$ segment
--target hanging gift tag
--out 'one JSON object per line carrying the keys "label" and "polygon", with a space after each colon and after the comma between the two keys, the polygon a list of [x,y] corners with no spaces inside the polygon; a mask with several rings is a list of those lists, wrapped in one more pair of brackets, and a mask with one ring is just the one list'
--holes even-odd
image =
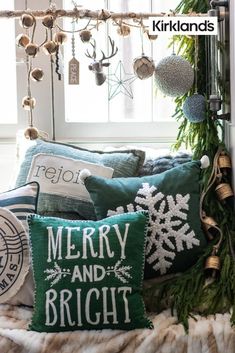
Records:
{"label": "hanging gift tag", "polygon": [[72,85],[79,85],[79,65],[80,65],[78,60],[75,60],[77,59],[73,57],[69,62],[69,84]]}

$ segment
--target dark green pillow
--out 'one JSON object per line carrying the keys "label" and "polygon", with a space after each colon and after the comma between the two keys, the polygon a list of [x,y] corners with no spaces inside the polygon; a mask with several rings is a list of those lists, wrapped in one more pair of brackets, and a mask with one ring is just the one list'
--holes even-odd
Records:
{"label": "dark green pillow", "polygon": [[93,201],[97,217],[99,219],[115,214],[130,212],[137,210],[145,210],[149,211],[150,217],[146,249],[145,278],[151,278],[160,274],[163,275],[169,273],[180,272],[185,270],[195,263],[199,255],[206,244],[206,240],[201,228],[200,217],[199,213],[201,161],[192,161],[160,174],[138,178],[123,178],[107,179],[99,177],[90,176],[85,179],[85,185]]}
{"label": "dark green pillow", "polygon": [[[76,214],[75,219],[96,219],[92,202],[70,193],[69,192],[69,186],[79,187],[79,182],[78,177],[80,169],[73,169],[65,170],[65,164],[74,161],[81,161],[95,164],[99,166],[105,166],[113,169],[113,177],[125,177],[136,176],[140,168],[143,164],[145,156],[144,152],[140,150],[129,150],[106,152],[82,149],[72,145],[38,139],[33,146],[28,149],[20,168],[16,183],[17,187],[29,181],[37,181],[40,185],[40,193],[38,203],[38,213],[42,215],[59,215],[65,218],[72,218]],[[35,158],[40,155],[47,156],[47,166],[43,163],[39,165]],[[43,181],[47,181],[50,191],[44,191]],[[64,181],[60,186],[57,181],[62,179],[62,173],[66,174]],[[56,184],[58,188],[57,192],[53,191]],[[55,161],[55,157],[61,157],[59,161]],[[34,172],[33,179],[30,173],[33,169]],[[75,177],[71,181],[71,175]]]}
{"label": "dark green pillow", "polygon": [[149,218],[147,212],[140,212],[118,215],[99,221],[72,221],[36,215],[29,217],[30,238],[31,242],[33,267],[35,283],[35,305],[30,330],[51,332],[92,329],[117,329],[128,330],[138,328],[152,328],[152,324],[145,315],[145,307],[141,295],[144,267],[144,253],[147,229]]}

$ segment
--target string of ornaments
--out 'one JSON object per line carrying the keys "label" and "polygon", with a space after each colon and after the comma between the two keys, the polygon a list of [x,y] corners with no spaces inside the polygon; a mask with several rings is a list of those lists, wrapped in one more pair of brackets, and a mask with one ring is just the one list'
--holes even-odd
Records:
{"label": "string of ornaments", "polygon": [[[101,10],[96,21],[89,19],[85,27],[79,29],[75,29],[75,24],[79,21],[75,17],[72,22],[72,31],[65,30],[58,25],[56,15],[50,14],[43,17],[41,22],[45,30],[45,38],[41,44],[35,44],[34,39],[37,22],[36,18],[28,11],[20,17],[20,23],[25,32],[18,35],[16,39],[17,45],[25,51],[27,64],[28,78],[27,82],[28,88],[27,96],[23,97],[22,104],[23,108],[29,112],[29,125],[25,133],[26,138],[35,139],[39,136],[39,131],[33,126],[33,110],[36,104],[36,100],[31,94],[30,81],[42,82],[44,74],[42,69],[37,67],[33,68],[33,60],[38,54],[41,48],[44,54],[51,57],[55,56],[56,60],[51,62],[56,63],[56,73],[61,80],[60,63],[59,56],[60,48],[67,40],[67,33],[71,34],[72,59],[68,62],[69,84],[80,84],[79,74],[80,64],[75,56],[75,41],[77,32],[81,41],[91,47],[85,51],[85,54],[91,61],[87,68],[94,74],[96,86],[101,86],[106,80],[108,76],[109,87],[109,100],[115,97],[120,93],[124,94],[130,98],[133,98],[132,90],[130,85],[134,82],[135,78],[142,80],[148,79],[154,75],[155,82],[158,89],[168,96],[175,97],[183,95],[189,91],[193,84],[195,75],[195,92],[193,96],[187,98],[183,108],[185,116],[192,122],[201,122],[205,117],[205,98],[197,93],[197,86],[198,40],[195,44],[195,65],[194,70],[189,62],[181,56],[175,54],[173,45],[173,54],[162,59],[155,65],[154,59],[144,53],[144,34],[151,41],[156,40],[157,36],[149,35],[148,29],[144,24],[142,19],[136,20],[134,25],[122,20],[113,20],[113,25],[117,27],[117,32],[120,36],[125,37],[131,35],[131,27],[135,27],[140,29],[141,46],[141,55],[133,59],[133,70],[134,76],[126,73],[123,63],[119,61],[114,73],[106,75],[105,69],[111,65],[110,60],[118,53],[118,48],[113,40],[109,35],[108,40],[110,49],[107,54],[100,48],[100,58],[98,58],[97,44],[92,32],[94,30],[99,30],[99,26],[110,18],[110,13],[106,10]],[[124,79],[124,75],[129,76]]]}

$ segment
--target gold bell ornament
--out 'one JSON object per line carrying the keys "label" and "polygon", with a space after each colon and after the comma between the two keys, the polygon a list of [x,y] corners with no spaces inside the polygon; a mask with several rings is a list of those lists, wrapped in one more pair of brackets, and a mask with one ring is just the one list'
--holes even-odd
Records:
{"label": "gold bell ornament", "polygon": [[44,74],[43,70],[40,68],[33,68],[35,69],[31,70],[30,75],[31,79],[36,82],[38,82],[42,81]]}
{"label": "gold bell ornament", "polygon": [[55,33],[53,38],[55,43],[62,45],[63,44],[67,41],[67,36],[64,32],[60,31],[61,32],[57,32]]}
{"label": "gold bell ornament", "polygon": [[54,17],[51,15],[46,15],[42,20],[42,24],[46,27],[50,29],[54,27]]}
{"label": "gold bell ornament", "polygon": [[214,218],[210,217],[205,215],[202,219],[202,224],[203,228],[207,235],[209,240],[211,240],[218,234],[218,230],[215,228],[219,226],[218,225]]}
{"label": "gold bell ornament", "polygon": [[212,253],[206,260],[204,268],[207,274],[208,273],[212,276],[210,277],[214,277],[219,273],[221,266],[221,262],[219,257],[217,254],[219,243],[218,243],[216,247],[216,244],[213,248]]}
{"label": "gold bell ornament", "polygon": [[35,17],[33,15],[29,14],[23,14],[20,19],[20,23],[22,27],[27,29],[31,27],[35,24]]}
{"label": "gold bell ornament", "polygon": [[215,191],[219,200],[222,201],[228,198],[233,196],[234,194],[232,189],[229,183],[220,183],[215,189]]}
{"label": "gold bell ornament", "polygon": [[82,30],[81,32],[80,30],[79,36],[80,34],[80,38],[82,41],[82,42],[86,43],[84,42],[89,42],[92,36],[92,34],[90,30]]}
{"label": "gold bell ornament", "polygon": [[121,36],[125,37],[129,35],[131,30],[130,31],[130,27],[126,25],[122,24],[118,27],[117,32],[120,36]]}
{"label": "gold bell ornament", "polygon": [[25,138],[30,140],[34,140],[38,138],[39,136],[39,132],[37,128],[33,127],[29,127],[25,130],[24,134]]}
{"label": "gold bell ornament", "polygon": [[57,46],[56,42],[52,41],[50,41],[46,42],[43,46],[43,50],[46,55],[52,55],[56,53],[58,45]]}
{"label": "gold bell ornament", "polygon": [[220,169],[226,173],[227,173],[227,170],[232,168],[231,160],[229,156],[229,155],[225,154],[227,153],[222,152],[218,158],[218,166]]}
{"label": "gold bell ornament", "polygon": [[28,96],[25,96],[22,100],[22,106],[25,110],[29,111],[35,108],[36,103],[36,99],[32,97]]}
{"label": "gold bell ornament", "polygon": [[205,270],[220,271],[221,264],[219,256],[215,255],[213,255],[209,256],[206,260],[205,265]]}
{"label": "gold bell ornament", "polygon": [[34,43],[30,43],[26,45],[25,50],[26,54],[32,57],[35,57],[37,54],[39,50],[39,46],[36,44]]}
{"label": "gold bell ornament", "polygon": [[28,35],[24,34],[19,34],[16,38],[16,44],[18,47],[25,48],[30,42],[30,37],[29,39]]}

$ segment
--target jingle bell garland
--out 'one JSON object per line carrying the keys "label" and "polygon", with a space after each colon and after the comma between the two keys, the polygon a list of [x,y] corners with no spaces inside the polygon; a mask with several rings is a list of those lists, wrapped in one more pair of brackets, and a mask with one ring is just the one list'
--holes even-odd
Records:
{"label": "jingle bell garland", "polygon": [[[188,326],[188,318],[198,313],[205,316],[218,313],[231,312],[231,323],[235,325],[235,287],[234,283],[235,275],[235,228],[234,209],[232,204],[229,199],[220,201],[215,193],[216,183],[208,192],[204,201],[204,210],[207,216],[207,221],[211,222],[210,226],[214,229],[218,224],[222,233],[222,240],[217,254],[221,263],[221,268],[219,274],[213,279],[208,278],[204,270],[207,259],[212,256],[213,248],[218,241],[219,234],[215,232],[211,235],[215,238],[210,240],[204,252],[195,265],[183,274],[167,279],[161,283],[149,286],[144,289],[145,302],[149,311],[155,311],[159,312],[170,307],[177,312],[179,321],[183,323],[186,329]],[[211,115],[207,102],[205,110],[205,120],[196,124],[189,121],[183,114],[183,104],[189,95],[193,95],[196,87],[192,87],[189,93],[175,99],[176,109],[174,116],[180,123],[178,135],[174,148],[179,149],[182,144],[192,149],[194,159],[201,158],[202,155],[207,154],[212,162],[219,146],[225,150],[224,142],[219,139],[219,131],[221,128],[223,134],[223,125],[217,120],[211,119]],[[204,36],[199,36],[199,40],[198,83],[197,87],[199,92],[208,100],[206,61],[206,41]],[[177,54],[181,55],[193,65],[195,58],[195,43],[194,38],[185,36],[175,36],[175,40],[178,44],[179,49]],[[208,11],[210,6],[207,0],[198,1],[190,0],[186,1],[182,0],[175,10],[176,13],[188,13],[190,12],[203,13]],[[207,186],[211,176],[212,166],[203,172],[203,176],[202,185]],[[224,167],[223,178],[230,183],[229,177],[229,173]]]}

